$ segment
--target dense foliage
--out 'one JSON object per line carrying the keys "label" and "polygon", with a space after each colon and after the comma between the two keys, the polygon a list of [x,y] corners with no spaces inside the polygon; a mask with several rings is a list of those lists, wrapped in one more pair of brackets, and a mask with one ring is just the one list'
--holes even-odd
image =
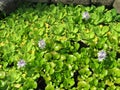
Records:
{"label": "dense foliage", "polygon": [[94,7],[96,6],[87,7],[80,5],[75,6],[71,5],[64,5],[60,4],[56,5],[53,4],[49,5],[39,3],[35,5],[28,4],[22,5],[17,11],[13,13],[9,16],[1,20],[0,21],[0,90],[32,90],[36,89],[47,90],[102,90],[106,89],[109,90],[120,90],[120,31],[120,15],[117,14],[115,9],[108,10],[104,6]]}

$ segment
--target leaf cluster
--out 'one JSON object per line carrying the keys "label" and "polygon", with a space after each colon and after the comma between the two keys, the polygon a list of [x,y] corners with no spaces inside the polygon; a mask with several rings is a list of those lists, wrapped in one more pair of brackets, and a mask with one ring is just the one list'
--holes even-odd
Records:
{"label": "leaf cluster", "polygon": [[[13,13],[9,16],[4,19],[0,20],[0,90],[33,90],[37,88],[42,89],[42,85],[38,84],[43,80],[38,78],[42,77],[45,81],[43,84],[45,90],[62,90],[66,89],[71,90],[94,90],[98,89],[102,90],[103,89],[112,90],[114,89],[119,90],[120,78],[120,29],[120,15],[117,14],[115,9],[108,10],[104,6],[94,7],[96,6],[87,7],[80,5],[75,6],[71,5],[64,5],[60,4],[56,5],[53,4],[49,5],[37,3],[36,5],[30,6],[30,4],[22,5],[17,11]],[[97,54],[99,50],[105,50],[107,54],[107,58],[102,62],[98,62]],[[17,63],[20,59],[24,59],[26,63],[25,67],[18,69],[17,67]],[[82,19],[82,12],[88,11],[91,17],[87,20]],[[45,41],[46,45],[44,49],[40,49],[38,46],[38,42],[42,39]]]}

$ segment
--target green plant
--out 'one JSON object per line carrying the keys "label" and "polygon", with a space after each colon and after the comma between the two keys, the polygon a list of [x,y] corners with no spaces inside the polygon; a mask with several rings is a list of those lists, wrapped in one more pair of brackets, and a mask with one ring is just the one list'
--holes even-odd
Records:
{"label": "green plant", "polygon": [[[64,5],[60,4],[56,5],[53,4],[49,5],[39,3],[30,7],[31,4],[26,4],[21,6],[16,12],[12,13],[7,17],[1,20],[0,21],[0,90],[31,90],[38,89],[55,90],[53,89],[62,90],[66,89],[73,90],[78,90],[83,89],[83,90],[103,89],[107,88],[108,90],[114,89],[119,90],[120,79],[120,56],[119,58],[120,52],[119,42],[120,36],[120,24],[119,20],[120,15],[117,14],[115,9],[108,10],[104,6],[94,7],[96,6],[87,7],[80,5],[75,6],[71,5]],[[86,14],[87,11],[87,16],[83,17],[84,13]],[[46,81],[42,83],[41,81]]]}

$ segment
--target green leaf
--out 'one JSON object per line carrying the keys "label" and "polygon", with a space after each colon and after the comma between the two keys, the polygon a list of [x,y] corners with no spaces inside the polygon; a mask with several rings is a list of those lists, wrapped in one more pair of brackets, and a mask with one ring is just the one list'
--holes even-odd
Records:
{"label": "green leaf", "polygon": [[43,27],[45,23],[45,21],[41,19],[39,20],[41,20],[38,24],[39,27]]}
{"label": "green leaf", "polygon": [[2,23],[0,25],[0,30],[5,28],[6,26],[6,24]]}
{"label": "green leaf", "polygon": [[71,64],[78,59],[73,55],[68,55],[67,59],[67,63]]}
{"label": "green leaf", "polygon": [[107,79],[105,82],[107,84],[105,85],[112,86],[115,84],[113,82]]}
{"label": "green leaf", "polygon": [[91,68],[97,69],[99,66],[100,65],[96,62],[92,63],[90,63]]}
{"label": "green leaf", "polygon": [[66,25],[63,24],[59,24],[61,25],[54,26],[50,29],[52,30],[54,34],[58,35],[62,34],[64,30],[64,26]]}
{"label": "green leaf", "polygon": [[41,59],[42,58],[38,59],[40,58],[36,59],[38,61],[34,61],[36,62],[35,65],[42,66],[46,61],[46,59],[45,58]]}
{"label": "green leaf", "polygon": [[5,84],[6,86],[6,81],[0,80],[0,89],[4,89],[5,90],[6,89]]}
{"label": "green leaf", "polygon": [[55,20],[55,18],[54,17],[50,17],[49,23],[52,24],[54,24]]}
{"label": "green leaf", "polygon": [[80,45],[79,43],[75,43],[74,46],[75,50],[77,51],[79,49]]}
{"label": "green leaf", "polygon": [[7,78],[6,79],[11,82],[14,82],[20,78],[20,73],[19,73],[14,69],[10,69],[12,70],[9,70],[7,74]]}
{"label": "green leaf", "polygon": [[90,86],[86,81],[81,80],[78,82],[77,89],[78,90],[82,90],[80,89],[87,90],[88,90]]}
{"label": "green leaf", "polygon": [[[67,16],[67,19],[69,23],[70,27],[71,30],[72,27],[70,26],[73,26],[74,21],[73,20],[73,16]],[[73,24],[70,24],[71,23]]]}
{"label": "green leaf", "polygon": [[99,49],[104,47],[105,43],[107,40],[107,38],[99,38],[98,42],[97,43],[96,48],[98,48]]}
{"label": "green leaf", "polygon": [[[99,25],[99,27],[97,26],[98,27],[93,27],[93,29],[94,31],[97,36],[100,36],[101,29]],[[101,26],[102,28],[102,25]]]}
{"label": "green leaf", "polygon": [[45,90],[54,90],[54,85],[53,87],[52,83],[51,83],[47,84],[47,86],[45,88]]}
{"label": "green leaf", "polygon": [[98,89],[94,86],[90,87],[90,90],[94,90]]}
{"label": "green leaf", "polygon": [[96,25],[97,25],[100,19],[100,15],[99,15],[96,13],[92,13],[91,16],[91,23],[92,23]]}
{"label": "green leaf", "polygon": [[120,21],[120,15],[118,15],[113,19],[116,21]]}
{"label": "green leaf", "polygon": [[45,28],[40,28],[38,34],[39,32],[40,37],[41,36],[44,34]]}
{"label": "green leaf", "polygon": [[114,85],[110,86],[106,89],[109,90],[116,90],[114,89],[118,90],[120,89],[116,89],[118,88]]}
{"label": "green leaf", "polygon": [[59,12],[58,19],[62,19],[63,17],[63,12]]}
{"label": "green leaf", "polygon": [[61,44],[57,44],[54,46],[54,50],[57,51],[61,50],[62,49],[62,45]]}
{"label": "green leaf", "polygon": [[37,88],[37,83],[31,78],[27,78],[26,82],[24,82],[25,88],[33,89]]}
{"label": "green leaf", "polygon": [[112,21],[112,15],[110,11],[108,11],[104,14],[105,22],[107,22],[108,23]]}
{"label": "green leaf", "polygon": [[84,77],[87,77],[91,75],[91,71],[89,70],[88,66],[85,66],[85,67],[79,70],[80,75]]}
{"label": "green leaf", "polygon": [[99,82],[98,81],[97,79],[93,79],[92,83],[93,81],[93,86],[97,86]]}
{"label": "green leaf", "polygon": [[68,70],[71,71],[73,68],[74,67],[70,64],[68,64],[66,65]]}
{"label": "green leaf", "polygon": [[71,32],[75,31],[74,30],[74,27],[72,23],[68,23],[66,26],[68,31]]}
{"label": "green leaf", "polygon": [[81,58],[81,54],[77,52],[76,52],[72,55],[77,56],[75,57],[79,60]]}
{"label": "green leaf", "polygon": [[66,89],[69,88],[74,85],[75,81],[74,83],[74,79],[68,78],[64,80],[63,84]]}
{"label": "green leaf", "polygon": [[50,63],[45,63],[45,67],[44,65],[45,69],[45,72],[49,72],[50,68],[51,68],[49,64]]}
{"label": "green leaf", "polygon": [[55,72],[54,68],[50,68],[49,73],[49,74],[53,74]]}
{"label": "green leaf", "polygon": [[57,7],[55,5],[51,4],[50,7],[52,11],[52,13],[56,13],[57,9]]}
{"label": "green leaf", "polygon": [[56,65],[55,70],[57,71],[61,71],[63,66],[63,61],[58,60],[60,61],[55,61]]}
{"label": "green leaf", "polygon": [[50,60],[52,57],[51,53],[46,53],[44,56],[44,57],[46,60]]}
{"label": "green leaf", "polygon": [[94,38],[95,34],[93,31],[89,31],[86,33],[85,31],[81,33],[81,37],[82,39],[86,39],[89,40]]}
{"label": "green leaf", "polygon": [[116,84],[120,84],[120,78],[117,78],[115,81]]}
{"label": "green leaf", "polygon": [[117,16],[117,11],[114,7],[114,9],[111,9],[111,12],[112,16],[115,16],[113,17]]}
{"label": "green leaf", "polygon": [[112,70],[112,74],[117,77],[120,77],[120,69],[118,68],[113,68]]}
{"label": "green leaf", "polygon": [[14,19],[10,18],[9,18],[7,22],[10,27],[15,27]]}
{"label": "green leaf", "polygon": [[120,33],[120,24],[119,22],[116,26],[115,24],[115,30]]}
{"label": "green leaf", "polygon": [[56,52],[51,52],[53,56],[54,61],[55,60],[60,58],[60,54]]}
{"label": "green leaf", "polygon": [[36,21],[38,19],[38,15],[36,15],[33,17],[33,21]]}
{"label": "green leaf", "polygon": [[61,55],[60,58],[61,61],[66,60],[66,55]]}
{"label": "green leaf", "polygon": [[3,64],[3,68],[6,68],[8,64],[8,62],[4,62]]}
{"label": "green leaf", "polygon": [[76,34],[79,30],[79,28],[75,27],[72,32]]}
{"label": "green leaf", "polygon": [[73,86],[75,82],[74,83],[74,79],[69,79],[68,81],[70,86]]}
{"label": "green leaf", "polygon": [[102,73],[102,75],[107,76],[108,72],[108,70],[103,70]]}
{"label": "green leaf", "polygon": [[104,26],[101,31],[101,35],[103,35],[109,31],[109,27],[108,26]]}
{"label": "green leaf", "polygon": [[54,79],[58,82],[61,82],[62,78],[61,73],[57,72],[56,71],[54,77],[57,79]]}
{"label": "green leaf", "polygon": [[4,71],[0,71],[0,79],[1,79],[5,78],[5,72]]}
{"label": "green leaf", "polygon": [[96,12],[99,12],[100,13],[104,11],[105,10],[105,6],[100,6],[96,8]]}

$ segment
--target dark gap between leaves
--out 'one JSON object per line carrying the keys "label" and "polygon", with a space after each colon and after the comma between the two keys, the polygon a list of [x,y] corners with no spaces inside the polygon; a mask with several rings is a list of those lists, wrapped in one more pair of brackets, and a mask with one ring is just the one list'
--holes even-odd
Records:
{"label": "dark gap between leaves", "polygon": [[59,88],[62,83],[63,83],[62,80],[58,86]]}
{"label": "dark gap between leaves", "polygon": [[80,49],[84,47],[86,47],[84,48],[88,47],[90,46],[81,41],[78,41],[78,42],[80,45]]}
{"label": "dark gap between leaves", "polygon": [[[81,41],[78,41],[78,42],[80,45],[79,49],[77,50],[79,50],[84,47],[85,48],[90,46]],[[71,44],[74,44],[75,41],[74,40],[70,40]]]}
{"label": "dark gap between leaves", "polygon": [[4,19],[6,16],[4,12],[0,11],[0,20]]}
{"label": "dark gap between leaves", "polygon": [[74,87],[77,87],[78,81],[78,75],[79,75],[78,71],[75,71],[74,74],[74,76],[73,76],[75,84],[71,87],[73,88]]}
{"label": "dark gap between leaves", "polygon": [[92,77],[93,73],[93,71],[89,66],[89,70],[92,72],[90,76],[88,77]]}
{"label": "dark gap between leaves", "polygon": [[[105,9],[109,9],[107,10],[113,9],[113,6],[112,6],[114,2],[114,0],[111,5],[105,5]],[[94,5],[96,7],[98,7],[102,5],[100,2],[96,3],[95,4],[91,2],[90,6],[89,4],[90,7]]]}
{"label": "dark gap between leaves", "polygon": [[120,86],[120,84],[114,83],[115,86]]}
{"label": "dark gap between leaves", "polygon": [[2,57],[3,55],[2,51],[1,53],[0,51],[0,61],[4,61]]}
{"label": "dark gap between leaves", "polygon": [[106,85],[105,85],[105,90],[108,90],[106,89],[110,86]]}
{"label": "dark gap between leaves", "polygon": [[42,76],[38,78],[37,83],[37,88],[34,90],[45,90],[46,84],[44,78]]}
{"label": "dark gap between leaves", "polygon": [[116,61],[119,57],[120,59],[120,53],[118,51],[116,55]]}
{"label": "dark gap between leaves", "polygon": [[98,82],[102,82],[101,78],[100,80],[99,78]]}
{"label": "dark gap between leaves", "polygon": [[14,66],[14,65],[13,61],[12,63],[8,63],[7,68],[10,68]]}

